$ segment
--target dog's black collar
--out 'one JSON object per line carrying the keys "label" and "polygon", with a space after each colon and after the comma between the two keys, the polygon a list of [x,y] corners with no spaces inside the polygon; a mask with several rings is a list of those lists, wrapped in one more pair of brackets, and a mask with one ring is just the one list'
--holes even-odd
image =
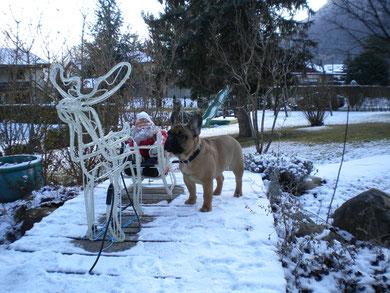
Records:
{"label": "dog's black collar", "polygon": [[202,147],[202,144],[200,143],[196,151],[186,160],[175,160],[171,162],[174,163],[185,163],[185,164],[190,162],[196,158],[200,152]]}

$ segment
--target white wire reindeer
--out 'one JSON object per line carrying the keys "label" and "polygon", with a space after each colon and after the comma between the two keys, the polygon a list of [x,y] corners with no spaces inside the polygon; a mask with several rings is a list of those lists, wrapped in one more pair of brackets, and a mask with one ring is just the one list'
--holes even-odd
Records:
{"label": "white wire reindeer", "polygon": [[[116,241],[124,241],[125,235],[121,228],[121,218],[116,207],[121,204],[121,190],[120,177],[123,170],[128,167],[140,170],[140,155],[138,151],[128,149],[120,155],[118,151],[129,137],[130,125],[126,123],[121,131],[115,132],[111,131],[105,136],[99,117],[92,106],[104,101],[117,91],[127,80],[131,72],[131,65],[123,61],[114,67],[106,74],[98,78],[91,92],[87,94],[81,93],[81,77],[65,77],[63,67],[57,64],[52,67],[49,78],[63,98],[56,106],[60,120],[68,124],[70,131],[70,140],[71,160],[80,163],[85,180],[84,185],[84,191],[88,228],[86,236],[91,240],[95,240],[97,232],[95,222],[94,199],[94,183],[98,180],[108,178],[114,189],[114,194],[111,201],[112,207],[112,220],[107,230]],[[140,204],[140,197],[142,193],[142,179],[139,170],[133,177],[138,184],[133,184],[133,197],[134,205],[141,213]],[[85,163],[89,158],[95,158],[99,161],[93,169],[88,170]],[[123,160],[130,155],[136,156],[133,164],[130,160]],[[107,221],[110,213],[110,205],[107,201]],[[62,83],[61,87],[57,82],[57,77]],[[110,90],[101,87],[111,88]],[[65,92],[64,87],[68,88]],[[76,149],[75,139],[77,143]]]}

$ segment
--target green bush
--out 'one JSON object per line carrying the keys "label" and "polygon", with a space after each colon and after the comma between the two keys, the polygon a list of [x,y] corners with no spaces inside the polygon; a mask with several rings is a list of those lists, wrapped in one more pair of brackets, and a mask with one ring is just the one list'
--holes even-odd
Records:
{"label": "green bush", "polygon": [[69,146],[69,130],[68,126],[62,125],[57,128],[53,128],[47,131],[46,135],[44,139],[44,148],[47,150],[60,149]]}

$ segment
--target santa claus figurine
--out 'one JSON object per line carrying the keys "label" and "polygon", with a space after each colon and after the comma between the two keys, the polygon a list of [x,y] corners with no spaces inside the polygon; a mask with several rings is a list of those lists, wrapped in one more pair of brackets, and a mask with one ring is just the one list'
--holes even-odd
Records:
{"label": "santa claus figurine", "polygon": [[[136,119],[134,125],[130,131],[130,136],[133,138],[128,140],[128,144],[130,147],[134,146],[134,142],[139,146],[146,146],[155,144],[157,140],[157,134],[160,130],[154,123],[149,115],[145,112],[141,112],[136,115]],[[149,177],[156,177],[159,175],[156,167],[154,166],[158,163],[156,156],[151,156],[148,148],[140,149],[140,153],[142,158],[143,175]],[[162,144],[166,142],[167,135],[165,131],[161,131],[162,137]]]}

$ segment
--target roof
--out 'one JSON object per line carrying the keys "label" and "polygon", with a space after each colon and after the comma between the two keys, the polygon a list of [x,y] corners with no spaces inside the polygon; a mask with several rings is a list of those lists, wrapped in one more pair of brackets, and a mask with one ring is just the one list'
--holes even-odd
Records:
{"label": "roof", "polygon": [[29,54],[20,50],[13,49],[9,48],[0,48],[0,66],[4,66],[5,65],[9,66],[11,65],[30,66],[45,65],[49,65],[49,63],[41,58],[30,52]]}
{"label": "roof", "polygon": [[318,65],[314,64],[312,68],[316,71],[319,72],[323,73],[324,72],[327,74],[340,74],[344,73],[344,69],[345,65],[343,64],[324,64],[323,67]]}

